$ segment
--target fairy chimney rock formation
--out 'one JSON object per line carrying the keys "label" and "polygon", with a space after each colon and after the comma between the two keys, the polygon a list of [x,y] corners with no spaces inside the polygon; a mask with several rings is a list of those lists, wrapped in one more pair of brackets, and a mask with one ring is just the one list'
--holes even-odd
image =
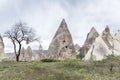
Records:
{"label": "fairy chimney rock formation", "polygon": [[87,37],[81,49],[81,52],[79,52],[83,54],[83,55],[87,54],[88,51],[92,45],[95,41],[95,40],[99,35],[99,34],[95,28],[93,26],[92,28],[88,34],[87,33]]}
{"label": "fairy chimney rock formation", "polygon": [[110,54],[110,52],[109,48],[104,41],[100,35],[98,38],[97,37],[94,43],[93,43],[91,47],[87,53],[84,58],[84,60],[101,60],[105,58],[106,56]]}
{"label": "fairy chimney rock formation", "polygon": [[40,59],[44,58],[43,49],[41,44],[40,44],[38,53],[39,57],[39,59]]}
{"label": "fairy chimney rock formation", "polygon": [[32,56],[33,52],[30,46],[28,46],[25,52],[25,55],[24,56],[26,61],[28,61],[32,60]]}
{"label": "fairy chimney rock formation", "polygon": [[120,31],[119,31],[116,33],[115,34],[113,37],[112,44],[112,49],[111,49],[113,54],[118,55],[120,55]]}
{"label": "fairy chimney rock formation", "polygon": [[3,40],[1,36],[0,34],[0,60],[1,62],[4,57],[4,45]]}
{"label": "fairy chimney rock formation", "polygon": [[24,60],[25,56],[25,49],[26,48],[22,47],[20,56],[20,60]]}
{"label": "fairy chimney rock formation", "polygon": [[75,50],[72,38],[71,34],[68,29],[67,25],[64,19],[63,19],[54,37],[53,38],[51,43],[48,49],[48,53],[47,53],[49,58],[60,59],[74,59],[75,57]]}
{"label": "fairy chimney rock formation", "polygon": [[[114,38],[115,37],[111,35],[110,30],[108,26],[107,25],[105,29],[102,33],[102,35],[101,35],[97,38],[96,39],[94,43],[93,43],[91,47],[88,51],[84,58],[86,60],[92,60],[90,59],[95,60],[101,60],[105,58],[107,57],[105,56],[111,55],[109,54],[115,53],[116,56],[116,52],[115,52],[116,50],[118,54],[119,52],[118,53],[119,49],[117,47],[116,49],[116,44],[115,44],[116,42],[119,46],[119,42],[116,41],[119,39],[115,40]],[[113,46],[114,43],[114,48]]]}
{"label": "fairy chimney rock formation", "polygon": [[75,48],[75,50],[78,54],[80,50],[80,46],[78,44],[74,44],[76,45],[74,46]]}
{"label": "fairy chimney rock formation", "polygon": [[104,41],[109,48],[112,48],[112,34],[111,36],[110,30],[108,26],[108,24],[105,29],[102,33],[102,37]]}

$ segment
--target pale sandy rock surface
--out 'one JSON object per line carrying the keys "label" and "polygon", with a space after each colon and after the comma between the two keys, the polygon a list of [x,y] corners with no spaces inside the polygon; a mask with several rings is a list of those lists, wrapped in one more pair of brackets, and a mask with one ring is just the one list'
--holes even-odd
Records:
{"label": "pale sandy rock surface", "polygon": [[70,59],[75,58],[75,50],[72,38],[71,34],[68,29],[67,25],[64,19],[63,19],[56,33],[55,32],[55,36],[54,36],[50,45],[48,49],[47,57],[49,58],[62,59]]}
{"label": "pale sandy rock surface", "polygon": [[32,60],[32,56],[33,52],[30,46],[28,46],[25,52],[24,59],[27,61],[31,61]]}
{"label": "pale sandy rock surface", "polygon": [[102,35],[97,38],[96,39],[94,43],[93,43],[91,47],[87,53],[84,58],[84,60],[91,60],[89,59],[97,60],[101,60],[105,58],[107,58],[105,57],[111,54],[118,55],[120,55],[120,32],[118,32],[114,35],[112,35],[108,26],[107,25],[105,29],[102,33]]}
{"label": "pale sandy rock surface", "polygon": [[4,45],[3,40],[0,34],[0,62],[4,57]]}
{"label": "pale sandy rock surface", "polygon": [[80,46],[77,44],[75,44],[75,47],[74,45],[76,53],[79,53],[80,51]]}
{"label": "pale sandy rock surface", "polygon": [[24,47],[22,47],[20,57],[19,56],[20,60],[24,60],[25,56],[25,51],[26,51]]}
{"label": "pale sandy rock surface", "polygon": [[112,42],[113,38],[111,34],[110,30],[108,26],[107,25],[105,29],[102,33],[102,37],[104,41],[109,48],[112,48]]}
{"label": "pale sandy rock surface", "polygon": [[92,60],[90,59],[95,60],[101,60],[106,57],[106,56],[110,54],[110,52],[109,48],[104,41],[100,35],[95,41],[95,43],[93,43],[93,44],[88,52],[85,56],[84,60]]}
{"label": "pale sandy rock surface", "polygon": [[90,31],[87,35],[87,37],[81,49],[81,54],[86,55],[88,51],[91,47],[92,45],[95,41],[95,40],[99,35],[99,34],[95,28],[93,26]]}

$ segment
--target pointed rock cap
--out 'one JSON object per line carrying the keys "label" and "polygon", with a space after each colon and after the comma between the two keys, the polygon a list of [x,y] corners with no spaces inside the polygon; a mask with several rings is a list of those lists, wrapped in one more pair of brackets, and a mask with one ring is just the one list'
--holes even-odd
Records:
{"label": "pointed rock cap", "polygon": [[108,25],[106,25],[106,26],[102,33],[102,37],[107,36],[105,37],[111,36],[111,34],[110,29]]}
{"label": "pointed rock cap", "polygon": [[98,37],[99,35],[99,34],[95,28],[96,27],[92,27],[90,31],[87,36],[88,39],[94,37]]}
{"label": "pointed rock cap", "polygon": [[31,49],[32,50],[30,46],[28,46],[27,49],[30,50]]}
{"label": "pointed rock cap", "polygon": [[66,23],[64,18],[63,18],[61,23]]}
{"label": "pointed rock cap", "polygon": [[29,45],[26,50],[26,52],[30,54],[32,51],[31,47]]}
{"label": "pointed rock cap", "polygon": [[61,22],[59,27],[54,37],[54,38],[60,34],[62,33],[66,33],[70,34],[68,27],[64,18],[63,18],[62,22]]}
{"label": "pointed rock cap", "polygon": [[79,51],[80,49],[80,45],[76,44],[75,43],[75,47],[74,45],[76,51]]}
{"label": "pointed rock cap", "polygon": [[111,36],[111,34],[110,29],[108,25],[106,25],[106,26],[103,32],[102,31],[102,36],[107,36],[105,37]]}
{"label": "pointed rock cap", "polygon": [[110,31],[110,29],[108,25],[107,24],[103,32],[102,33],[103,36],[106,32],[106,34],[111,34]]}
{"label": "pointed rock cap", "polygon": [[25,53],[25,49],[26,48],[22,47],[21,52],[23,55]]}
{"label": "pointed rock cap", "polygon": [[32,54],[32,50],[30,46],[28,46],[26,50],[26,53],[31,54]]}
{"label": "pointed rock cap", "polygon": [[107,25],[106,24],[105,30],[106,32],[110,32],[109,26]]}
{"label": "pointed rock cap", "polygon": [[23,58],[24,56],[25,58],[25,49],[26,48],[22,47],[20,56]]}
{"label": "pointed rock cap", "polygon": [[87,35],[87,37],[81,49],[81,53],[86,54],[92,45],[95,41],[95,40],[99,35],[99,34],[95,28],[93,26],[90,31]]}
{"label": "pointed rock cap", "polygon": [[68,29],[67,25],[65,21],[65,19],[63,19],[62,22],[61,22],[59,27],[55,34],[55,35],[52,40],[50,44],[47,52],[47,56],[48,58],[63,59],[68,59],[69,58],[70,59],[75,58],[75,53],[76,55],[73,42],[71,34]]}
{"label": "pointed rock cap", "polygon": [[41,43],[39,46],[39,50],[43,50]]}
{"label": "pointed rock cap", "polygon": [[39,47],[41,50],[42,46],[41,43]]}
{"label": "pointed rock cap", "polygon": [[98,32],[97,31],[94,26],[93,26],[90,31],[90,32],[94,31]]}
{"label": "pointed rock cap", "polygon": [[102,37],[105,42],[109,48],[112,48],[111,40],[112,42],[112,36],[109,28],[107,24],[103,32],[102,33]]}

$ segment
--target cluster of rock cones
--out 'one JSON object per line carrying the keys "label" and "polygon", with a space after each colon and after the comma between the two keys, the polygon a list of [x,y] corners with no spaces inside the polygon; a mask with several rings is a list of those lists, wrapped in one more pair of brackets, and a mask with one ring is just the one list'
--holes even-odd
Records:
{"label": "cluster of rock cones", "polygon": [[[101,33],[103,34],[99,34],[95,28],[93,27],[87,35],[87,37],[82,47],[81,48],[78,44],[74,45],[71,34],[64,19],[63,19],[61,23],[52,40],[46,54],[44,53],[43,52],[41,44],[40,46],[39,55],[39,59],[48,58],[58,59],[62,60],[67,59],[75,59],[77,54],[81,54],[84,55],[83,61],[84,60],[101,60],[105,58],[107,57],[105,56],[112,54],[116,55],[120,55],[120,32],[118,32],[114,35],[112,35],[108,26],[106,26],[105,30]],[[26,48],[28,49],[27,52],[23,49],[22,48],[22,52],[20,58],[26,60],[30,60],[32,59],[31,55],[32,57],[32,51],[30,47]],[[1,54],[4,54],[4,46],[2,38],[0,36],[0,57],[1,55],[0,59],[2,59],[3,55]]]}
{"label": "cluster of rock cones", "polygon": [[81,54],[85,55],[84,60],[92,60],[90,59],[95,60],[101,60],[105,58],[107,58],[105,57],[112,54],[116,55],[120,55],[120,32],[116,33],[114,34],[116,35],[112,35],[108,26],[106,26],[105,30],[101,33],[103,34],[99,34],[94,27],[93,27],[89,33],[88,32],[87,38],[84,44],[81,49],[80,54]]}

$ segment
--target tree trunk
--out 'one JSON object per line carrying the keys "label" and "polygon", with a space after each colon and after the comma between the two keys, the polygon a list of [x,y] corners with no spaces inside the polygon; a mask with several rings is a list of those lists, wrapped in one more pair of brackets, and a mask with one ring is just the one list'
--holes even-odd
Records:
{"label": "tree trunk", "polygon": [[16,56],[17,54],[16,49],[16,45],[14,41],[12,41],[14,46],[14,52]]}
{"label": "tree trunk", "polygon": [[19,47],[18,54],[16,56],[16,61],[19,62],[19,57],[21,52],[21,48],[22,46],[20,42],[19,43]]}
{"label": "tree trunk", "polygon": [[16,61],[19,62],[19,55],[16,55]]}
{"label": "tree trunk", "polygon": [[12,42],[14,46],[14,51],[17,63],[19,61],[19,57],[16,50],[16,45],[14,40],[12,40]]}
{"label": "tree trunk", "polygon": [[114,71],[113,70],[113,65],[111,63],[110,68],[110,72]]}

